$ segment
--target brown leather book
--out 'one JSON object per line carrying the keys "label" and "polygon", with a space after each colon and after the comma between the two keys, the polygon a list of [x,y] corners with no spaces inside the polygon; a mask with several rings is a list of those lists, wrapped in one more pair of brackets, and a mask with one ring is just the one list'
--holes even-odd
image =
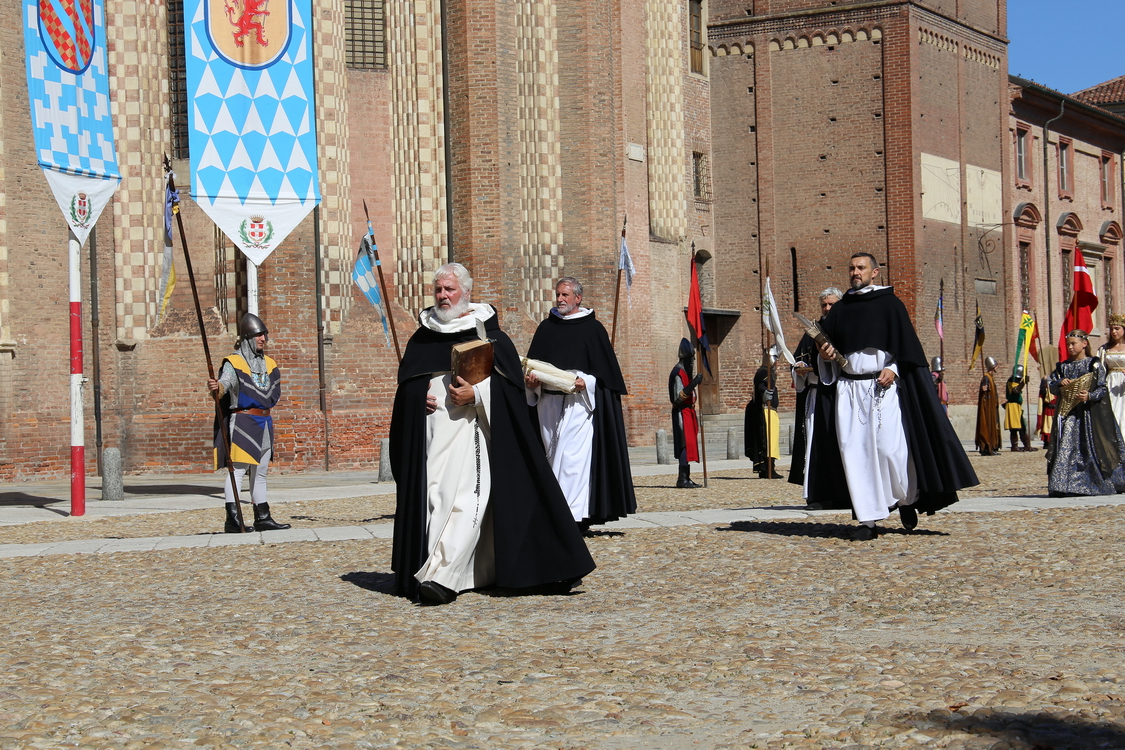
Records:
{"label": "brown leather book", "polygon": [[458,376],[471,385],[477,384],[490,376],[493,364],[493,342],[485,340],[474,340],[453,345],[451,357],[451,368],[454,374],[454,384]]}

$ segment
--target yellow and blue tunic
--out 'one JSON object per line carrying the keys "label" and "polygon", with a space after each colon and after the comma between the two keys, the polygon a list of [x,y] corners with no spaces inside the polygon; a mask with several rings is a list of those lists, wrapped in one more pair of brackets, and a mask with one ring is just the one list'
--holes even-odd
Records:
{"label": "yellow and blue tunic", "polygon": [[[266,368],[264,377],[256,376],[244,357],[239,354],[232,354],[223,360],[219,380],[223,383],[230,398],[223,405],[223,428],[227,430],[231,443],[231,457],[234,463],[258,464],[267,450],[271,450],[274,442],[273,421],[269,411],[281,398],[281,381],[280,370],[274,360],[268,356],[264,357]],[[216,432],[215,439],[215,467],[226,466],[222,436]]]}

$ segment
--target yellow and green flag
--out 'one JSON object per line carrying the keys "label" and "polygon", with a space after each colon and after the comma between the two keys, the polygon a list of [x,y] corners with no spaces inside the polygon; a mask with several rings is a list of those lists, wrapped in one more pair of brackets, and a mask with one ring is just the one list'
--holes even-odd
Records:
{"label": "yellow and green flag", "polygon": [[1021,317],[1021,321],[1017,337],[1016,352],[1016,363],[1023,366],[1025,375],[1027,371],[1026,367],[1028,355],[1036,333],[1035,329],[1036,327],[1034,318],[1028,311],[1024,311]]}

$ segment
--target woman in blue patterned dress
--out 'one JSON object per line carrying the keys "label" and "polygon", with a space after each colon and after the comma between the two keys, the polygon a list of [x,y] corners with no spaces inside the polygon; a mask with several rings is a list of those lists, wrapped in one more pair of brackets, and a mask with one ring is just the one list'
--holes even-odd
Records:
{"label": "woman in blue patterned dress", "polygon": [[[1125,491],[1125,450],[1121,434],[1110,408],[1106,383],[1106,372],[1100,359],[1090,356],[1087,333],[1074,329],[1066,337],[1066,347],[1069,358],[1058,363],[1050,377],[1048,385],[1052,393],[1060,394],[1059,409],[1047,456],[1049,494],[1054,497],[1072,495],[1107,495]],[[1064,413],[1067,404],[1073,405]]]}

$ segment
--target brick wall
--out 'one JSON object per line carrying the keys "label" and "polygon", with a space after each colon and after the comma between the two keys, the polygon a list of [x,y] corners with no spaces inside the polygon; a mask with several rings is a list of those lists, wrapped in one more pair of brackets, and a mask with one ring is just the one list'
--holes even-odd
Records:
{"label": "brick wall", "polygon": [[[790,346],[795,345],[800,331],[788,317],[795,303],[814,318],[817,292],[830,285],[846,287],[846,259],[856,250],[872,251],[884,264],[882,282],[892,284],[912,314],[927,354],[938,354],[939,344],[932,322],[942,279],[945,283],[946,362],[955,402],[973,376],[964,375],[971,336],[976,277],[997,278],[999,293],[982,304],[992,346],[1007,347],[1009,306],[1004,284],[1010,271],[1003,249],[1010,240],[1010,227],[982,226],[965,217],[953,223],[923,219],[921,154],[936,154],[960,166],[957,193],[966,197],[969,166],[1002,173],[1006,170],[1002,141],[1004,46],[994,35],[1003,31],[1003,3],[928,2],[839,9],[832,3],[797,0],[759,0],[752,4],[711,2],[711,32],[716,193],[716,240],[727,290],[719,295],[729,308],[748,295],[757,300],[760,278],[769,271]],[[724,403],[730,408],[745,402],[762,347],[759,319],[744,314],[729,333],[741,352],[742,378],[724,383]],[[783,411],[792,395],[782,391]]]}

